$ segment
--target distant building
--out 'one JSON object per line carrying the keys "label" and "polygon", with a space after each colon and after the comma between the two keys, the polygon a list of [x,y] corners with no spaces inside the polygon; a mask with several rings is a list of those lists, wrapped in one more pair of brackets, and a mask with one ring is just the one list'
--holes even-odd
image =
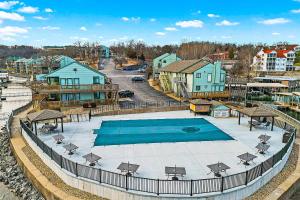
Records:
{"label": "distant building", "polygon": [[103,45],[101,45],[99,49],[100,53],[100,57],[103,58],[110,58],[111,56],[110,48]]}
{"label": "distant building", "polygon": [[81,106],[85,103],[93,103],[97,104],[106,103],[111,101],[115,101],[118,89],[118,85],[106,84],[106,76],[98,71],[88,66],[81,64],[77,62],[73,62],[62,67],[52,72],[44,77],[47,81],[47,84],[41,85],[36,86],[34,89],[37,93],[33,99],[41,103],[41,108],[48,108],[59,109],[60,107],[77,106]]}
{"label": "distant building", "polygon": [[44,46],[43,49],[47,51],[55,51],[60,50],[64,50],[67,48],[64,46]]}
{"label": "distant building", "polygon": [[220,60],[218,61],[227,60],[229,59],[229,52],[219,52],[221,53],[216,53],[208,55],[208,57],[214,61]]}
{"label": "distant building", "polygon": [[288,91],[291,92],[300,91],[300,77],[296,77],[282,76],[266,76],[264,77],[255,77],[254,80],[261,83],[279,83],[283,85],[288,86]]}
{"label": "distant building", "polygon": [[215,62],[213,63],[205,59],[201,59],[199,60],[187,60],[177,61],[164,67],[160,71],[160,84],[165,91],[172,92],[178,96],[181,96],[187,98],[193,98],[193,96],[197,96],[197,94],[194,95],[193,93],[207,93],[223,92],[225,89],[225,81],[226,73],[221,67],[221,62]]}
{"label": "distant building", "polygon": [[255,71],[294,71],[295,69],[294,65],[295,57],[295,51],[293,50],[270,49],[262,49],[262,50],[258,52],[256,56],[253,58],[253,62],[252,67],[253,67]]}
{"label": "distant building", "polygon": [[153,60],[153,78],[155,78],[155,79],[159,77],[159,71],[166,66],[174,62],[182,60],[176,54],[172,53],[173,54],[167,53],[164,54],[154,59]]}
{"label": "distant building", "polygon": [[47,74],[52,71],[69,64],[73,62],[75,62],[75,60],[69,57],[61,55],[57,55],[59,56],[48,56],[37,58],[28,58],[30,59],[23,58],[19,59],[14,62],[15,63],[14,68],[15,68],[15,72],[21,74],[26,75]]}

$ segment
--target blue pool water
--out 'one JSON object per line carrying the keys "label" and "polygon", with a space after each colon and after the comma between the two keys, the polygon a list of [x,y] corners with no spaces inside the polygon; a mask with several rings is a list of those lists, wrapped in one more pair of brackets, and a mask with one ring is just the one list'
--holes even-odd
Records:
{"label": "blue pool water", "polygon": [[129,144],[152,143],[180,142],[203,141],[232,140],[234,139],[228,135],[218,128],[206,120],[201,118],[194,118],[188,119],[158,119],[136,120],[125,120],[103,121],[100,128],[93,131],[97,136],[94,145],[97,146],[114,145]]}

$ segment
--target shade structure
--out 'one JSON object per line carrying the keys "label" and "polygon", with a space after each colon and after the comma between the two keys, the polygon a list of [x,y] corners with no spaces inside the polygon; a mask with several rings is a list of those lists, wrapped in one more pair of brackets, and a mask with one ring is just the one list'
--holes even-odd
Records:
{"label": "shade structure", "polygon": [[[63,113],[58,111],[54,110],[45,109],[45,110],[38,111],[33,113],[29,113],[27,116],[27,119],[30,121],[31,125],[34,123],[35,127],[35,134],[37,134],[37,122],[48,120],[53,120],[54,118],[57,125],[57,119],[60,119],[61,121],[61,130],[63,133],[63,118],[66,116]],[[32,127],[34,126],[30,126]]]}
{"label": "shade structure", "polygon": [[250,117],[250,131],[252,131],[252,127],[253,125],[252,121],[255,116],[255,118],[266,117],[270,117],[272,118],[272,122],[271,131],[273,131],[274,122],[274,118],[278,116],[274,113],[273,112],[261,107],[251,107],[249,108],[245,108],[237,110],[239,114],[238,117],[238,124],[240,124],[241,113]]}
{"label": "shade structure", "polygon": [[28,114],[27,117],[28,118],[30,122],[35,122],[47,120],[56,119],[65,117],[64,114],[58,111],[54,110],[44,109],[46,110],[43,110],[36,112]]}

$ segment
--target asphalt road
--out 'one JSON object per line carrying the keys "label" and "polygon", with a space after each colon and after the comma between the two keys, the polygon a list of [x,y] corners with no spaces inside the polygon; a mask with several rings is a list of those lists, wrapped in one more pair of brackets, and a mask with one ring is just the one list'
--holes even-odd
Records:
{"label": "asphalt road", "polygon": [[104,70],[100,70],[100,72],[104,73],[110,78],[111,78],[113,83],[118,84],[119,84],[120,90],[129,90],[133,91],[135,95],[132,99],[136,102],[155,102],[160,101],[158,102],[167,101],[174,101],[174,99],[173,99],[158,91],[157,91],[151,87],[149,85],[147,81],[143,82],[137,82],[135,83],[131,81],[131,78],[136,76],[140,76],[144,77],[144,74],[136,71],[129,71],[117,70],[116,71],[114,63],[110,60],[105,61]]}

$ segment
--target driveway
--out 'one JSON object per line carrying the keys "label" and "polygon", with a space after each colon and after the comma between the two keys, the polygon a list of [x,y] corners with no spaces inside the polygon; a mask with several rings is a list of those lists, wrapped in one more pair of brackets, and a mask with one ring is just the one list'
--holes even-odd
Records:
{"label": "driveway", "polygon": [[120,90],[129,90],[133,91],[135,95],[132,99],[136,102],[147,102],[168,101],[175,101],[175,100],[158,91],[157,91],[151,87],[149,85],[147,81],[143,82],[139,82],[133,83],[131,80],[131,78],[136,76],[140,76],[144,77],[144,74],[136,71],[130,71],[116,70],[115,67],[114,63],[110,60],[106,60],[105,62],[104,69],[99,71],[105,74],[110,78],[111,78],[113,83],[118,84],[119,84]]}

